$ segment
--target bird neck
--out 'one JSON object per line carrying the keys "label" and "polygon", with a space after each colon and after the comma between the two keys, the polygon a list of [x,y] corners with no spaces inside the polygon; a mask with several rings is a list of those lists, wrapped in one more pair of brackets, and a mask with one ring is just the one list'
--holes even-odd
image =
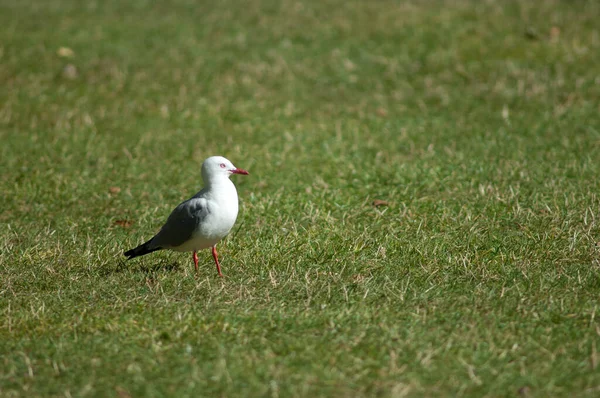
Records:
{"label": "bird neck", "polygon": [[210,179],[205,180],[205,187],[209,190],[224,191],[231,190],[232,187],[235,191],[235,187],[232,181],[228,178],[214,178]]}

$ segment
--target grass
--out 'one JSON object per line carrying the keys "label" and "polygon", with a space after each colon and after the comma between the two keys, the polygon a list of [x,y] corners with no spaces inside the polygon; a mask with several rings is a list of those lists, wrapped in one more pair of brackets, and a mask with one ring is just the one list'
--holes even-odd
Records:
{"label": "grass", "polygon": [[[0,191],[0,396],[68,396],[268,396],[272,397],[421,396],[596,396],[600,388],[599,257],[600,153],[600,4],[593,1],[311,1],[127,2],[29,1],[1,0],[0,5]],[[208,251],[201,253],[201,272],[195,275],[190,255],[161,252],[127,263],[121,253],[153,235],[174,206],[200,189],[200,162],[212,154],[223,154],[252,175],[234,178],[242,202],[236,230],[219,247],[225,279],[218,279]],[[387,206],[372,206],[374,200],[387,201]]]}

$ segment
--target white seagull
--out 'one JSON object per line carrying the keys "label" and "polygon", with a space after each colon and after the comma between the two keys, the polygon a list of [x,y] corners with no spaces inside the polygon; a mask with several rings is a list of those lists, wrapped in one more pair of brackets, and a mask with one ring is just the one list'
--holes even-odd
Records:
{"label": "white seagull", "polygon": [[234,183],[228,178],[233,174],[249,175],[247,171],[237,168],[226,158],[219,156],[208,157],[203,163],[201,173],[205,185],[203,189],[189,199],[181,203],[174,209],[161,229],[152,239],[123,254],[130,259],[159,250],[166,249],[183,252],[192,251],[196,271],[198,271],[198,260],[197,251],[203,249],[211,247],[213,256],[219,276],[223,277],[216,250],[216,244],[230,232],[236,220],[238,212],[238,196]]}

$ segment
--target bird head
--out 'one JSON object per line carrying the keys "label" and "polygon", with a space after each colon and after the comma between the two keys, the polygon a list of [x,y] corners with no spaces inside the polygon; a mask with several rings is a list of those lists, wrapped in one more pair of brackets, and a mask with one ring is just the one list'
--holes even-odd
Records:
{"label": "bird head", "polygon": [[248,175],[249,173],[245,170],[237,168],[233,165],[231,161],[221,156],[213,156],[208,158],[203,162],[202,167],[202,174],[204,181],[209,181],[215,179],[213,178],[225,177],[229,178],[232,174],[237,174]]}

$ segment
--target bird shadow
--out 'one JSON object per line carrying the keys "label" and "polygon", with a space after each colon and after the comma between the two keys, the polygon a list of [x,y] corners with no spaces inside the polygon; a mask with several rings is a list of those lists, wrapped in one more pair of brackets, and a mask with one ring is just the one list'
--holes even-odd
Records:
{"label": "bird shadow", "polygon": [[149,275],[150,274],[154,274],[160,272],[177,272],[181,269],[181,265],[176,262],[162,261],[155,263],[147,265],[132,266],[125,261],[121,261],[114,267],[109,267],[103,268],[100,272],[101,276],[106,276],[114,274],[129,273],[141,272],[141,273]]}
{"label": "bird shadow", "polygon": [[181,268],[180,264],[176,262],[163,262],[150,265],[143,265],[138,268],[144,273],[154,273],[163,271],[166,272],[175,272],[180,270]]}

